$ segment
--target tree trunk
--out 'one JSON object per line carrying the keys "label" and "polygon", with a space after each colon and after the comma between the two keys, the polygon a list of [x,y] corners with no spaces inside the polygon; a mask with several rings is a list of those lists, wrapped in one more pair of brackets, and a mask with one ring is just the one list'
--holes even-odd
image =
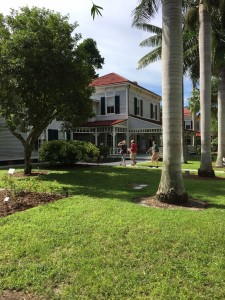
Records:
{"label": "tree trunk", "polygon": [[29,144],[25,144],[24,147],[24,165],[25,163],[24,170],[24,174],[27,175],[31,175],[32,166],[31,165],[31,160],[32,148]]}
{"label": "tree trunk", "polygon": [[215,175],[214,171],[212,167],[211,150],[211,43],[211,17],[204,7],[204,4],[200,0],[199,9],[199,48],[200,70],[200,104],[201,118],[200,122],[201,138],[201,162],[200,167],[198,170],[198,175],[204,177],[214,177]]}
{"label": "tree trunk", "polygon": [[217,156],[216,165],[218,167],[222,167],[223,165],[223,159],[225,156],[225,69],[221,69],[218,75],[218,152]]}
{"label": "tree trunk", "polygon": [[182,0],[163,0],[162,12],[163,16],[162,43],[162,94],[163,104],[162,108],[163,114],[163,165],[161,179],[156,196],[160,201],[170,203],[181,203],[187,201],[188,196],[184,189],[181,167],[181,145],[183,125],[182,124],[183,107],[182,102],[182,87],[183,65],[182,25]]}
{"label": "tree trunk", "polygon": [[195,146],[196,148],[196,137],[197,123],[196,116],[196,112],[195,110],[191,112],[192,120],[192,128],[194,132],[194,134],[192,138],[192,146]]}
{"label": "tree trunk", "polygon": [[182,113],[183,111],[182,116],[182,139],[181,141],[182,145],[181,143],[182,148],[181,155],[181,162],[183,163],[187,163],[187,146],[185,134],[185,130],[184,117],[184,83],[182,79]]}

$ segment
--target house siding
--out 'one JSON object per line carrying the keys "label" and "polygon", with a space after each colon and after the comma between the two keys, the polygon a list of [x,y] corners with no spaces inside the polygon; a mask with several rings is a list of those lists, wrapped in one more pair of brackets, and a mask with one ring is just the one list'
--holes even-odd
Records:
{"label": "house siding", "polygon": [[[117,88],[113,89],[107,89],[107,88],[104,90],[100,89],[95,93],[91,96],[98,102],[96,102],[95,107],[96,117],[95,115],[95,120],[101,121],[102,120],[112,120],[116,118],[117,119],[123,119],[127,117],[126,103],[126,99],[127,95],[126,88],[122,87],[121,90]],[[111,96],[115,98],[115,97],[119,96],[120,109],[118,114],[115,113],[115,112],[111,114],[107,114],[106,108],[107,102],[107,96]],[[105,100],[105,114],[102,114],[101,109],[101,99],[104,98]],[[93,121],[93,117],[91,120]]]}
{"label": "house siding", "polygon": [[[5,127],[5,122],[3,118],[0,118],[0,161],[9,160],[13,160],[20,159],[24,157],[24,150],[21,142],[10,132],[8,128]],[[36,157],[36,153],[34,152],[32,156],[32,158]],[[26,134],[23,134],[24,137],[26,137]]]}
{"label": "house siding", "polygon": [[[137,115],[140,116],[147,119],[160,121],[160,113],[159,115],[160,109],[160,100],[158,99],[153,95],[145,93],[143,93],[143,91],[136,89],[131,89],[129,93],[129,114],[132,115],[136,115],[135,106],[135,98],[143,101],[143,113],[141,116],[141,110],[140,113]],[[153,106],[153,113],[151,118],[150,105],[151,103]],[[157,116],[156,114],[156,110],[155,108],[157,105]]]}

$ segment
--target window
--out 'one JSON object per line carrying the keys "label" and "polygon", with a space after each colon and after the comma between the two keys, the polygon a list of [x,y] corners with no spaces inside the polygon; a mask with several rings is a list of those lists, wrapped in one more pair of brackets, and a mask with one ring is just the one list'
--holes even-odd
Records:
{"label": "window", "polygon": [[58,130],[52,129],[48,129],[48,141],[57,140],[58,140]]}
{"label": "window", "polygon": [[136,115],[143,116],[143,100],[139,99],[135,97],[134,100],[134,114]]}
{"label": "window", "polygon": [[191,138],[189,137],[187,137],[187,141],[186,139],[187,143],[187,145],[191,145]]}
{"label": "window", "polygon": [[108,97],[106,98],[107,100],[107,114],[111,114],[115,112],[115,98],[113,97]]}
{"label": "window", "polygon": [[187,129],[191,129],[191,121],[189,120],[185,120],[185,128]]}
{"label": "window", "polygon": [[101,115],[110,114],[120,114],[120,96],[111,96],[109,97],[102,97],[101,100]]}

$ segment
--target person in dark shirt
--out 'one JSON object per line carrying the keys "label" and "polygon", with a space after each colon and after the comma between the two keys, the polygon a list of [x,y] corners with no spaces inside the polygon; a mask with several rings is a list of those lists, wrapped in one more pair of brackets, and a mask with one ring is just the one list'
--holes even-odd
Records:
{"label": "person in dark shirt", "polygon": [[120,147],[121,147],[120,153],[121,155],[121,164],[119,165],[123,165],[126,166],[126,162],[127,148],[126,141],[124,140],[122,141],[117,145]]}
{"label": "person in dark shirt", "polygon": [[152,153],[151,158],[151,163],[150,167],[154,166],[153,165],[154,160],[156,163],[156,168],[158,168],[159,151],[159,148],[155,141],[153,141],[153,146],[151,148]]}

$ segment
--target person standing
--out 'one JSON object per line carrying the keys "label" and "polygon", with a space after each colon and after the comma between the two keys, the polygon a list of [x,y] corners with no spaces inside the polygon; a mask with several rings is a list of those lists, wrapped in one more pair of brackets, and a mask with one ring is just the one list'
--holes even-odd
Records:
{"label": "person standing", "polygon": [[136,160],[137,146],[134,141],[135,140],[131,140],[131,144],[130,153],[131,164],[132,166],[136,165]]}
{"label": "person standing", "polygon": [[152,150],[151,163],[150,167],[153,167],[153,163],[155,160],[156,164],[156,168],[158,168],[159,151],[159,148],[155,141],[153,141],[153,145],[151,149]]}
{"label": "person standing", "polygon": [[120,148],[121,146],[121,152],[120,150],[121,158],[121,164],[119,165],[123,165],[126,166],[126,162],[127,148],[126,141],[125,140],[121,141],[118,145]]}

